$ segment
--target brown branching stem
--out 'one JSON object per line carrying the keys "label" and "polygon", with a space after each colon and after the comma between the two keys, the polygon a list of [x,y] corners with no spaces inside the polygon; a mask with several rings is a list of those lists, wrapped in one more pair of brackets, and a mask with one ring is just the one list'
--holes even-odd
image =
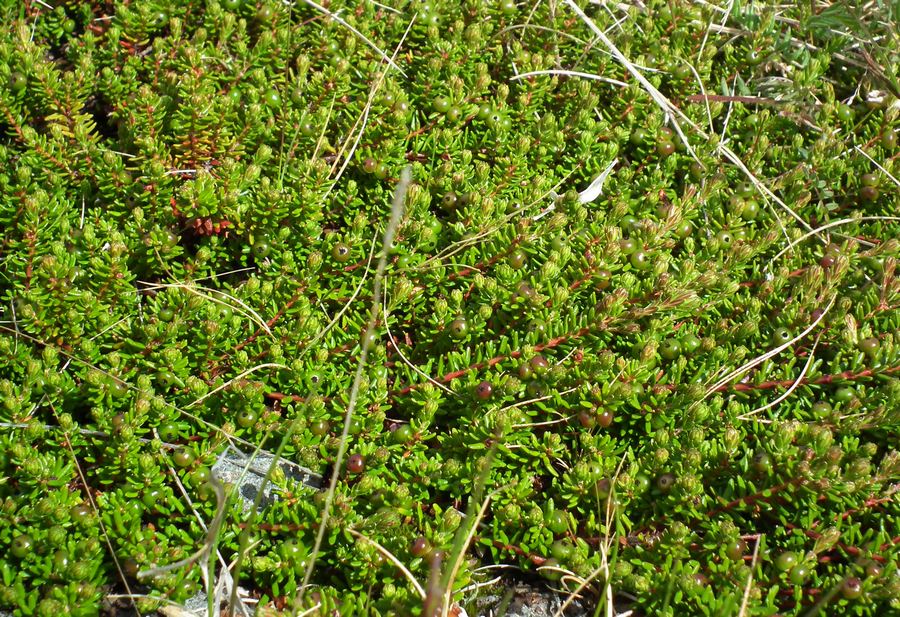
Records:
{"label": "brown branching stem", "polygon": [[[877,374],[888,374],[900,371],[900,365],[881,369],[865,369],[861,371],[845,371],[834,374],[824,375],[814,378],[806,378],[800,381],[801,386],[812,384],[817,385],[830,384],[834,382],[851,381],[873,376]],[[741,392],[757,390],[765,390],[792,386],[796,380],[786,380],[768,381],[757,384],[738,383],[720,386],[716,391],[736,391]]]}

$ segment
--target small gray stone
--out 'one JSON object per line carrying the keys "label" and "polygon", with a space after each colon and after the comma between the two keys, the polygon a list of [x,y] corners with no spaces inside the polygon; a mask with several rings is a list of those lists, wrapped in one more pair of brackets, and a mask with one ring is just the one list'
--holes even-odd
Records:
{"label": "small gray stone", "polygon": [[[215,477],[223,483],[235,485],[242,500],[243,513],[251,510],[262,486],[264,479],[275,459],[273,455],[261,452],[252,457],[228,446],[211,469]],[[278,459],[278,466],[285,477],[293,480],[313,490],[320,490],[322,486],[322,477],[310,470],[284,459]],[[260,504],[263,508],[278,500],[277,489],[271,483],[266,485]]]}

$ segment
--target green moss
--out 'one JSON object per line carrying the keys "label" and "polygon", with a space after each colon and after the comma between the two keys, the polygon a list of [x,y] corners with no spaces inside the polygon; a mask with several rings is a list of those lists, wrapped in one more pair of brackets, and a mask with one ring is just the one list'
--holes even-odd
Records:
{"label": "green moss", "polygon": [[[435,566],[463,605],[474,599],[461,589],[489,578],[481,564],[514,564],[565,586],[589,578],[587,595],[604,603],[606,583],[646,614],[798,614],[820,605],[829,614],[885,614],[899,607],[897,567],[900,395],[897,185],[898,49],[895,8],[735,5],[727,19],[710,4],[653,1],[628,9],[586,3],[583,19],[568,3],[391,1],[329,4],[333,19],[304,3],[158,2],[3,4],[0,70],[0,608],[22,614],[95,614],[107,596],[134,590],[143,612],[165,601],[182,602],[203,587],[199,561],[167,572],[153,569],[188,558],[214,539],[214,571],[240,557],[239,583],[268,609],[321,605],[344,614],[408,614],[423,611],[417,590],[379,548],[389,551],[424,586]],[[338,484],[330,496],[276,466],[259,513],[249,513],[239,486],[226,485],[221,505],[215,464],[228,448],[273,452]],[[375,328],[367,328],[393,193],[405,168],[412,174],[395,240],[388,252]],[[330,512],[318,553],[314,546],[326,503]],[[594,38],[594,23],[619,51]],[[681,111],[666,115],[661,96]],[[353,392],[355,417],[344,421]]]}

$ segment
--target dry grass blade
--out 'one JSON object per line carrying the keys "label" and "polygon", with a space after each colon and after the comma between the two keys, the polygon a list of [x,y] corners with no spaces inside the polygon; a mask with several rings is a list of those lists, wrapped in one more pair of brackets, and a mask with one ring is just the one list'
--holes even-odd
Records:
{"label": "dry grass blade", "polygon": [[583,591],[594,579],[603,574],[603,592],[605,599],[606,617],[613,617],[615,612],[609,565],[609,553],[615,540],[610,532],[615,512],[613,504],[614,500],[615,483],[620,474],[626,459],[626,455],[622,455],[615,473],[611,480],[612,489],[606,500],[605,524],[607,532],[598,546],[601,553],[601,564],[583,580],[579,584],[570,594],[556,612],[554,617],[563,617],[565,611],[578,597],[579,592]]}
{"label": "dry grass blade", "polygon": [[374,258],[377,236],[373,236],[365,268],[359,284],[355,288],[353,293],[336,315],[330,319],[328,324],[306,343],[299,357],[303,357],[308,351],[315,348],[315,344],[320,340],[332,329],[338,324],[342,316],[349,311],[353,303],[362,291],[363,287],[368,279],[368,274],[371,268],[371,263]]}
{"label": "dry grass blade", "polygon": [[812,324],[807,327],[804,331],[787,342],[749,361],[725,376],[708,389],[702,400],[704,400],[721,387],[729,383],[734,379],[739,377],[754,367],[768,359],[777,355],[808,335],[811,331],[815,329],[828,313],[835,301],[835,297],[832,297],[825,308]]}
{"label": "dry grass blade", "polygon": [[738,419],[747,420],[760,413],[766,410],[776,406],[788,398],[801,383],[815,359],[815,352],[821,337],[821,333],[816,339],[810,352],[806,363],[797,378],[783,394],[771,402],[739,416]]}
{"label": "dry grass blade", "polygon": [[578,390],[578,387],[571,387],[552,395],[546,395],[516,402],[503,407],[500,411],[503,411],[529,405],[533,403],[552,399],[557,396],[561,397]]}
{"label": "dry grass blade", "polygon": [[[186,283],[150,283],[142,281],[138,281],[148,289],[153,290],[171,288],[181,289],[220,305],[225,306],[251,319],[258,327],[266,332],[270,336],[274,336],[267,323],[261,317],[258,313],[242,301],[226,293],[213,289]],[[217,294],[229,300],[234,303],[232,304],[216,297]]]}
{"label": "dry grass blade", "polygon": [[336,100],[336,95],[333,95],[330,101],[326,117],[321,130],[316,140],[316,144],[313,153],[312,158],[316,160],[322,147],[326,142],[326,134],[330,124],[334,109],[334,104]]}
{"label": "dry grass blade", "polygon": [[[272,461],[267,470],[262,482],[259,486],[250,513],[246,528],[251,529],[265,492],[265,487],[270,483],[277,468],[284,448],[293,434],[296,424],[292,422],[282,439],[281,443],[272,457]],[[251,546],[242,546],[234,563],[230,569],[233,573],[232,586],[229,605],[234,606],[237,601],[238,583],[240,577],[242,561],[249,550]],[[266,435],[255,448],[242,470],[237,482],[238,486],[242,483],[252,464],[262,450],[263,446],[270,433]]]}
{"label": "dry grass blade", "polygon": [[385,61],[405,77],[407,77],[406,73],[382,50],[376,44],[354,27],[336,13],[330,11],[312,0],[301,0],[306,4],[337,22],[352,32],[357,37],[377,53]]}
{"label": "dry grass blade", "polygon": [[[710,5],[721,12],[723,16],[719,27],[723,27],[731,14],[735,0],[730,0],[724,10],[714,5]],[[716,24],[711,20],[709,24],[705,30],[703,39],[697,56],[701,58],[709,38],[710,33],[712,32]],[[703,4],[707,4],[705,1]]]}
{"label": "dry grass blade", "polygon": [[[247,447],[256,448],[255,444],[224,431],[221,427],[167,401],[163,401],[165,405],[180,414],[196,422],[205,428],[222,436],[231,444],[240,443]],[[108,378],[124,384],[121,379],[92,363],[81,359],[63,349],[58,349],[57,352],[68,360],[94,370]],[[48,342],[22,332],[18,334],[23,338],[42,346],[47,346]],[[0,324],[0,330],[14,332],[12,328]],[[134,387],[130,384],[126,384],[130,388]],[[291,464],[296,466],[296,462]]]}
{"label": "dry grass blade", "polygon": [[502,581],[504,576],[499,575],[494,578],[481,582],[472,583],[460,589],[460,593],[464,595],[478,590],[479,589],[492,587]]}
{"label": "dry grass blade", "polygon": [[[386,77],[386,72],[382,71],[369,93],[366,104],[361,115],[349,132],[347,138],[342,145],[341,149],[336,157],[332,170],[332,174],[342,156],[343,157],[346,146],[349,142],[352,135],[357,132],[352,146],[347,153],[341,166],[337,174],[332,181],[332,187],[340,179],[352,159],[355,152],[367,126],[370,111],[379,90],[383,84]],[[389,61],[392,65],[396,58],[406,39],[415,21],[415,15],[414,15],[394,51]],[[358,133],[355,128],[361,123]]]}
{"label": "dry grass blade", "polygon": [[[563,0],[594,33],[613,55],[636,79],[668,117],[677,115],[690,122],[665,96],[660,93],[658,89],[649,82],[637,68],[618,48],[596,24],[573,0]],[[674,122],[673,126],[686,148],[695,159],[696,155],[678,122]]]}
{"label": "dry grass blade", "polygon": [[[370,346],[369,336],[364,336],[356,372],[351,390],[338,450],[335,458],[333,471],[328,486],[316,537],[302,584],[298,590],[296,606],[302,600],[303,594],[310,581],[325,534],[344,455],[346,451],[350,429]],[[365,333],[373,332],[381,307],[382,284],[387,263],[387,256],[392,246],[396,231],[402,218],[407,190],[411,180],[409,167],[403,170],[394,195],[390,220],[385,230],[382,250],[373,283],[373,301]]]}
{"label": "dry grass blade", "polygon": [[540,422],[520,424],[514,424],[509,427],[513,429],[535,428],[551,426],[559,424],[563,424],[569,422],[577,416],[572,415],[570,416],[563,416],[556,420],[552,420]]}
{"label": "dry grass blade", "polygon": [[743,617],[746,613],[751,591],[753,576],[753,571],[756,566],[758,558],[759,546],[763,536],[759,535],[756,539],[750,567],[748,573],[743,595],[742,600],[739,617]]}
{"label": "dry grass blade", "polygon": [[[549,572],[558,573],[571,579],[578,579],[577,575],[573,572],[560,566],[554,565],[542,565],[535,569],[538,572]],[[557,589],[556,591],[562,591]]]}
{"label": "dry grass blade", "polygon": [[214,489],[217,501],[217,508],[216,513],[208,528],[205,540],[201,548],[182,560],[163,566],[154,567],[138,572],[138,578],[148,578],[169,572],[197,562],[209,555],[216,543],[217,537],[223,521],[225,512],[225,494],[224,485],[211,474],[209,482]]}
{"label": "dry grass blade", "polygon": [[316,603],[315,605],[297,614],[297,617],[305,617],[317,614],[320,614],[319,610],[321,607],[321,603]]}
{"label": "dry grass blade", "polygon": [[219,392],[228,388],[234,383],[243,379],[247,376],[261,369],[268,368],[289,369],[284,365],[276,363],[264,363],[247,369],[228,381],[210,391],[194,401],[185,406],[185,409],[192,407],[200,403]]}
{"label": "dry grass blade", "polygon": [[886,216],[864,216],[866,217],[846,218],[831,222],[811,230],[796,240],[789,246],[782,250],[772,258],[766,266],[766,270],[770,270],[773,264],[782,256],[790,250],[796,245],[814,235],[816,235],[828,229],[855,222],[884,220],[885,221],[900,221],[900,217]]}
{"label": "dry grass blade", "polygon": [[[505,225],[514,219],[522,216],[522,212],[511,212],[501,217],[499,221],[485,230],[474,235],[450,244],[438,253],[425,260],[418,268],[424,268],[436,262],[446,265],[446,260],[471,246],[475,245],[493,235]],[[565,184],[578,168],[577,166],[567,173],[557,184],[523,207],[522,211],[527,211],[545,199],[549,196],[556,197],[556,191]]]}
{"label": "dry grass blade", "polygon": [[[777,204],[788,213],[803,227],[807,229],[812,229],[810,225],[795,211],[776,195],[750,171],[736,153],[724,144],[724,142],[720,142],[717,148],[726,158],[742,171],[760,193]],[[787,233],[779,218],[777,218],[778,222],[785,234]],[[777,217],[777,211],[773,211]]]}
{"label": "dry grass blade", "polygon": [[[689,142],[681,127],[681,122],[708,140],[708,135],[679,109],[654,86],[645,78],[637,66],[633,64],[597,26],[591,18],[571,0],[563,0],[595,34],[612,53],[615,58],[633,75],[667,117],[673,119],[672,125],[687,150],[695,160],[699,160]],[[723,143],[719,143],[717,150],[742,171],[760,192],[790,214],[799,224],[809,230],[811,226],[782,200],[772,193],[744,164],[734,151],[729,148]]]}
{"label": "dry grass blade", "polygon": [[469,546],[476,533],[478,527],[478,523],[484,518],[487,508],[494,493],[489,493],[483,500],[475,517],[467,517],[468,530],[464,540],[460,548],[456,553],[455,558],[446,577],[447,582],[444,590],[443,601],[443,611],[441,615],[446,616],[450,615],[450,607],[452,602],[453,590],[453,583],[458,573],[464,559]]}
{"label": "dry grass blade", "polygon": [[348,532],[355,537],[363,540],[373,545],[382,555],[393,563],[404,575],[419,595],[423,601],[426,596],[425,590],[406,566],[390,551],[374,540],[352,529],[348,529]]}
{"label": "dry grass blade", "polygon": [[602,193],[603,187],[610,174],[612,173],[619,160],[618,158],[614,158],[594,180],[589,185],[589,186],[579,193],[578,201],[583,204],[594,202]]}
{"label": "dry grass blade", "polygon": [[[207,594],[207,616],[218,617],[220,613],[221,595],[226,584],[232,582],[228,566],[220,552],[216,548],[216,554],[221,564],[221,574],[215,586],[210,575],[211,566],[216,561],[212,554],[218,542],[218,535],[224,519],[226,500],[223,484],[212,474],[210,478],[210,484],[213,488],[217,501],[216,513],[210,526],[206,525],[200,513],[196,510],[188,492],[184,486],[173,466],[167,462],[167,467],[170,475],[175,481],[186,503],[206,534],[204,544],[196,554],[196,560],[189,558],[185,562],[151,569],[139,573],[138,577],[148,577],[196,562],[200,567]],[[237,606],[245,617],[250,614],[238,597]],[[158,439],[158,434],[154,430],[154,436]]]}
{"label": "dry grass blade", "polygon": [[625,82],[618,80],[601,76],[595,74],[576,71],[557,69],[559,70],[541,70],[518,74],[510,78],[510,81],[515,81],[534,76],[545,75],[554,75],[585,78],[624,87],[630,85]]}
{"label": "dry grass blade", "polygon": [[[117,556],[105,524],[100,514],[99,508],[90,489],[86,477],[73,447],[72,447],[68,432],[64,430],[64,443],[70,454],[82,485],[92,510],[97,516],[97,520],[105,543],[108,549],[117,573],[128,595],[130,596],[134,595]],[[51,404],[51,409],[59,425],[59,417],[56,409]],[[141,612],[135,604],[134,609],[138,617],[141,617]]]}
{"label": "dry grass blade", "polygon": [[[200,514],[194,506],[194,503],[174,468],[167,458],[166,467],[170,475],[174,480],[182,497],[206,535],[206,540],[203,547],[211,549],[206,554],[207,559],[200,558],[197,560],[207,595],[207,613],[212,617],[219,617],[218,603],[213,602],[215,597],[212,580],[209,575],[210,569],[210,564],[216,562],[212,557],[212,549],[215,543],[215,536],[210,537],[209,529]],[[217,506],[222,506],[224,502],[224,490],[220,496],[219,487],[212,484],[213,478],[209,478],[216,494]],[[221,555],[216,551],[224,567],[225,561]],[[165,456],[165,452],[161,450],[160,455]],[[158,437],[158,433],[154,432],[154,436]],[[142,573],[138,573],[139,578]]]}
{"label": "dry grass blade", "polygon": [[714,125],[709,96],[707,94],[706,88],[698,72],[693,64],[688,63],[688,66],[700,88],[707,115],[707,119],[710,134],[714,133]]}
{"label": "dry grass blade", "polygon": [[895,176],[890,173],[890,171],[876,161],[861,148],[857,145],[854,149],[857,151],[870,161],[873,164],[883,173],[895,184],[900,188],[900,181]]}
{"label": "dry grass blade", "polygon": [[385,293],[385,298],[382,306],[383,322],[385,330],[392,345],[394,350],[400,357],[403,363],[407,365],[413,371],[421,376],[433,385],[454,397],[458,396],[453,390],[436,380],[413,364],[402,352],[396,340],[390,330],[388,322],[387,297]]}

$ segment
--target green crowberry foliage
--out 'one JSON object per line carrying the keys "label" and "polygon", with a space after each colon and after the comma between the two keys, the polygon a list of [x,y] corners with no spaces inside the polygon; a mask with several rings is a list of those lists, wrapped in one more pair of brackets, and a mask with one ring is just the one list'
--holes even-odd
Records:
{"label": "green crowberry foliage", "polygon": [[[234,576],[262,608],[365,614],[420,614],[424,602],[397,562],[424,586],[432,575],[465,606],[492,571],[481,565],[512,564],[602,604],[610,597],[651,615],[885,614],[899,609],[900,382],[898,244],[898,36],[896,3],[699,3],[675,0],[632,3],[407,0],[308,2],[225,0],[2,2],[0,81],[0,608],[22,615],[94,614],[116,594],[136,594],[141,612],[190,597],[204,585],[198,560],[171,571],[153,569],[188,558],[201,548],[217,515],[211,579],[240,557]],[[273,472],[274,498],[251,516],[234,484],[219,490],[213,467],[227,447],[271,452],[338,482],[332,495]],[[412,177],[386,271],[374,330],[367,329],[392,193],[405,167]],[[352,387],[364,347],[367,351],[342,464],[336,462]],[[308,586],[299,595],[327,501],[330,513]]]}

